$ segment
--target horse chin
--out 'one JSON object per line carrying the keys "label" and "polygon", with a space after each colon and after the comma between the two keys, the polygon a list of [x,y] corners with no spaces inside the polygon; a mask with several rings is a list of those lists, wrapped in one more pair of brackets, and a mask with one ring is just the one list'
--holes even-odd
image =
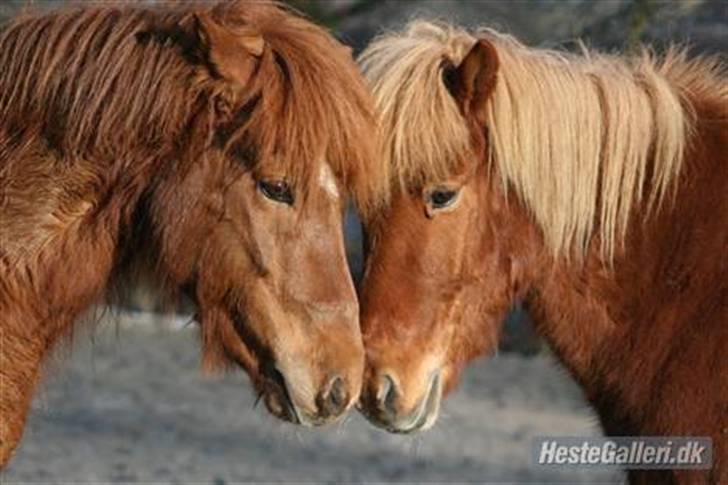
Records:
{"label": "horse chin", "polygon": [[241,347],[245,349],[243,353],[245,357],[237,362],[250,376],[258,394],[256,404],[262,400],[270,413],[281,420],[295,424],[310,427],[328,424],[328,420],[309,415],[301,410],[296,404],[289,391],[287,380],[283,372],[278,369],[276,362],[271,351],[267,350],[254,336],[244,324],[243,318],[236,312],[235,321]]}
{"label": "horse chin", "polygon": [[284,375],[277,369],[276,364],[271,352],[263,346],[250,330],[240,312],[232,312],[236,332],[240,340],[239,345],[244,351],[236,356],[236,363],[248,373],[258,394],[255,405],[262,399],[269,413],[282,420],[296,424],[303,424],[296,407],[290,396]]}
{"label": "horse chin", "polygon": [[233,315],[235,327],[239,340],[239,346],[242,350],[233,357],[237,364],[247,372],[251,379],[258,395],[256,402],[263,401],[268,411],[274,416],[284,421],[307,427],[315,427],[329,424],[337,420],[341,416],[320,416],[313,413],[303,404],[297,404],[289,386],[296,383],[280,369],[272,351],[262,344],[258,338],[251,332],[240,312],[234,310]]}
{"label": "horse chin", "polygon": [[332,419],[324,417],[313,416],[303,410],[296,405],[290,394],[282,373],[276,369],[266,374],[263,378],[263,383],[261,387],[260,395],[263,400],[268,411],[273,415],[281,420],[306,427],[316,427],[328,424],[338,419],[338,416]]}
{"label": "horse chin", "polygon": [[271,414],[282,420],[295,424],[304,424],[300,417],[296,407],[291,398],[287,389],[283,375],[276,368],[264,375],[263,388],[261,395],[267,409]]}

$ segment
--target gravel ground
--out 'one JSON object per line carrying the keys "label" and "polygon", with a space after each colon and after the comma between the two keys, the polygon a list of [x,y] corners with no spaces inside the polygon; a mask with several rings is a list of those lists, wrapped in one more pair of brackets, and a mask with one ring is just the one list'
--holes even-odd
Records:
{"label": "gravel ground", "polygon": [[198,351],[194,328],[177,329],[178,325],[149,324],[150,315],[123,315],[119,324],[103,324],[90,335],[79,336],[49,364],[46,380],[36,398],[24,438],[8,470],[0,478],[1,483],[202,483],[218,485],[256,481],[299,482],[527,482],[620,483],[624,475],[613,470],[580,468],[539,469],[530,463],[530,448],[533,437],[547,435],[599,435],[597,420],[585,403],[578,388],[548,355],[525,358],[510,353],[476,363],[467,371],[462,386],[446,401],[441,418],[434,429],[415,438],[391,435],[370,426],[354,412],[342,423],[323,430],[302,429],[276,421],[261,407],[253,409],[254,397],[242,373],[212,379],[201,376],[198,370]]}

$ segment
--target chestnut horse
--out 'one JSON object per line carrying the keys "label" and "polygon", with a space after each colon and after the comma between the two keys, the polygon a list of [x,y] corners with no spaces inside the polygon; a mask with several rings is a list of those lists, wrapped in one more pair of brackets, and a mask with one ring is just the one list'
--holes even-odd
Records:
{"label": "chestnut horse", "polygon": [[318,27],[275,4],[257,1],[191,5],[163,8],[116,5],[66,10],[17,18],[0,35],[0,465],[6,464],[20,437],[43,360],[86,308],[103,298],[119,275],[143,254],[150,255],[162,287],[187,292],[198,306],[204,369],[241,365],[272,412],[281,418],[306,425],[323,424],[339,416],[358,398],[364,361],[355,291],[347,268],[341,225],[347,191],[365,208],[376,158],[373,104],[351,52]]}
{"label": "chestnut horse", "polygon": [[494,350],[503,316],[519,298],[527,305],[540,332],[586,392],[608,435],[693,435],[713,438],[715,463],[712,471],[634,473],[632,480],[728,481],[728,162],[728,83],[715,59],[687,59],[683,52],[672,49],[661,60],[648,53],[629,58],[586,51],[581,55],[528,48],[510,36],[487,30],[472,34],[452,26],[415,22],[402,32],[380,37],[362,53],[361,63],[380,110],[385,159],[392,184],[388,208],[366,221],[368,254],[362,292],[362,330],[367,357],[361,407],[371,421],[396,433],[429,428],[436,420],[442,395],[453,387],[464,365],[477,355]]}

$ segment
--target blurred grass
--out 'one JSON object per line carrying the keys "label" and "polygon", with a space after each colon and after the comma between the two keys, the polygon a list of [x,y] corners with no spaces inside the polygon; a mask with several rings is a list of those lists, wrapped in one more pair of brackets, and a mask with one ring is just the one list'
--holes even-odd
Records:
{"label": "blurred grass", "polygon": [[661,5],[654,0],[633,0],[629,10],[627,34],[624,47],[627,51],[632,52],[636,51],[645,42],[645,35],[651,21]]}
{"label": "blurred grass", "polygon": [[285,0],[289,5],[302,12],[321,25],[333,30],[338,28],[341,21],[349,17],[364,14],[375,7],[383,1],[381,0],[354,0],[347,2],[333,2],[330,0]]}

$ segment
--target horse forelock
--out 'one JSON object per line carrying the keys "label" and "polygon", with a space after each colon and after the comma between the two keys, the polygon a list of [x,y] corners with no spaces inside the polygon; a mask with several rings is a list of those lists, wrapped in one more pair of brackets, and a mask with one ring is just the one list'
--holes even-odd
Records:
{"label": "horse forelock", "polygon": [[443,63],[461,60],[475,39],[464,32],[458,32],[447,26],[418,21],[409,25],[402,34],[390,34],[377,39],[367,47],[358,60],[369,83],[378,109],[382,157],[385,161],[383,176],[396,187],[404,188],[448,177],[468,150],[470,139],[469,131],[454,100],[441,81]]}
{"label": "horse forelock", "polygon": [[[658,206],[672,190],[679,175],[694,123],[692,100],[697,96],[706,96],[724,104],[728,99],[725,79],[716,59],[687,59],[684,49],[672,49],[660,58],[646,50],[630,58],[602,54],[585,49],[579,54],[526,47],[512,37],[486,28],[473,33],[445,24],[415,20],[400,33],[387,34],[372,42],[359,59],[373,92],[380,116],[383,153],[390,181],[409,188],[449,177],[466,160],[493,163],[505,191],[514,190],[533,216],[554,254],[582,256],[594,236],[599,234],[602,254],[608,260],[624,239],[631,211],[642,201],[648,209]],[[478,38],[484,38],[495,46],[501,63],[496,88],[489,103],[486,123],[488,148],[487,161],[473,150],[472,120],[465,120],[442,79],[443,67],[459,64]]]}
{"label": "horse forelock", "polygon": [[[365,212],[378,205],[382,198],[381,177],[383,162],[378,156],[374,107],[365,82],[349,51],[321,28],[281,7],[267,9],[264,16],[250,18],[262,35],[268,48],[262,58],[251,91],[261,93],[247,121],[231,134],[230,144],[251,140],[256,151],[257,169],[265,172],[283,169],[303,191],[319,187],[318,181],[322,163],[326,163],[348,190],[361,210]],[[247,3],[232,4],[242,17],[247,15]]]}

